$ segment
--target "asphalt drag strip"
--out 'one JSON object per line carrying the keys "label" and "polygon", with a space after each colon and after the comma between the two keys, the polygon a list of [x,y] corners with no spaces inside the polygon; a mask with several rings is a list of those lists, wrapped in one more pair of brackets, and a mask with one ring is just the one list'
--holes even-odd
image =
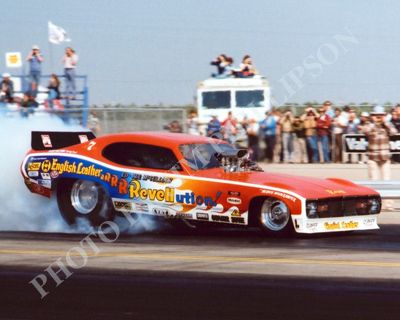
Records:
{"label": "asphalt drag strip", "polygon": [[0,295],[1,306],[0,315],[2,319],[121,319],[286,319],[294,317],[301,319],[400,319],[400,281],[363,279],[335,279],[304,277],[256,276],[229,274],[147,271],[136,271],[126,272],[113,270],[109,271],[89,269],[80,270],[58,287],[51,288],[51,293],[42,299],[36,290],[28,283],[41,269],[0,267],[2,289]]}

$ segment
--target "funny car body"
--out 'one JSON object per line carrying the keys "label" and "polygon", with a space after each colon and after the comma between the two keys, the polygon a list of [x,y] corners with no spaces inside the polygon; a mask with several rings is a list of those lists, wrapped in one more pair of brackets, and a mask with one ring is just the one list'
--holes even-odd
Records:
{"label": "funny car body", "polygon": [[230,225],[257,226],[267,234],[314,233],[378,229],[377,218],[381,208],[381,198],[377,192],[346,180],[334,178],[320,179],[264,172],[255,164],[250,162],[243,151],[237,149],[223,141],[199,136],[172,133],[144,132],[108,135],[96,138],[91,132],[32,132],[32,148],[24,158],[21,168],[25,183],[31,192],[50,197],[54,192],[62,216],[70,224],[75,224],[78,218],[86,219],[95,226],[114,218],[116,214],[153,215],[174,221],[182,221],[191,226],[215,223]]}

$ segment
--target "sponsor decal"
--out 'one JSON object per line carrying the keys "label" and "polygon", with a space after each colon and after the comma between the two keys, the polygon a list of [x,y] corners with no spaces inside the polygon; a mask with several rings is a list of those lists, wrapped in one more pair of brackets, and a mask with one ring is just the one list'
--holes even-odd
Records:
{"label": "sponsor decal", "polygon": [[80,142],[80,143],[84,143],[89,141],[88,137],[86,136],[88,135],[78,135]]}
{"label": "sponsor decal", "polygon": [[229,218],[228,216],[216,215],[212,215],[211,217],[213,221],[220,222],[229,222]]}
{"label": "sponsor decal", "polygon": [[344,222],[344,221],[342,222],[334,222],[330,223],[326,222],[325,221],[324,226],[326,230],[336,230],[345,229],[343,230],[349,229],[353,229],[358,228],[359,223],[355,221]]}
{"label": "sponsor decal", "polygon": [[141,180],[146,181],[148,181],[160,183],[171,183],[173,180],[173,178],[167,177],[157,176],[147,175],[143,175],[141,178]]}
{"label": "sponsor decal", "polygon": [[377,219],[371,218],[366,218],[363,220],[363,224],[366,226],[370,226],[374,224],[375,224],[375,220]]}
{"label": "sponsor decal", "polygon": [[51,140],[49,135],[41,135],[42,142],[44,147],[47,148],[52,148],[52,145]]}
{"label": "sponsor decal", "polygon": [[208,221],[209,220],[209,216],[208,213],[202,212],[196,212],[196,218],[199,220],[204,220]]}
{"label": "sponsor decal", "polygon": [[41,170],[44,172],[49,172],[51,168],[51,164],[50,160],[46,160],[42,162],[41,166]]}
{"label": "sponsor decal", "polygon": [[166,208],[153,208],[152,211],[153,214],[159,216],[164,216],[166,217],[170,215],[170,213],[168,209]]}
{"label": "sponsor decal", "polygon": [[236,191],[228,191],[228,195],[231,196],[237,197],[240,196],[240,192]]}
{"label": "sponsor decal", "polygon": [[346,192],[343,190],[336,190],[326,189],[325,191],[330,194],[333,195],[341,194],[345,194]]}
{"label": "sponsor decal", "polygon": [[240,216],[241,215],[239,211],[240,210],[234,209],[231,214],[231,216]]}
{"label": "sponsor decal", "polygon": [[358,228],[359,223],[355,221],[351,221],[347,222],[342,222],[341,225],[343,229],[351,229]]}
{"label": "sponsor decal", "polygon": [[42,186],[47,188],[51,188],[51,180],[38,179],[37,182],[38,180],[38,184]]}
{"label": "sponsor decal", "polygon": [[227,200],[228,203],[237,205],[242,203],[242,200],[238,198],[232,197],[228,197]]}
{"label": "sponsor decal", "polygon": [[307,222],[306,227],[308,229],[313,229],[317,228],[318,224],[317,222]]}
{"label": "sponsor decal", "polygon": [[42,162],[41,168],[43,172],[56,171],[60,174],[67,173],[72,173],[96,177],[100,177],[101,173],[102,173],[102,169],[97,169],[94,164],[86,165],[82,162],[71,162],[67,160],[63,162],[59,162],[58,158],[53,158],[51,163],[49,159]]}
{"label": "sponsor decal", "polygon": [[55,177],[56,179],[59,175],[58,171],[51,171],[50,174],[51,178],[55,179]]}
{"label": "sponsor decal", "polygon": [[39,172],[37,171],[28,171],[28,176],[31,177],[38,177],[39,176]]}
{"label": "sponsor decal", "polygon": [[282,198],[287,199],[293,202],[297,201],[295,200],[297,199],[293,196],[279,191],[267,190],[263,189],[262,188],[261,193],[269,195],[277,196]]}
{"label": "sponsor decal", "polygon": [[51,177],[49,173],[41,173],[42,180],[43,179],[45,179],[50,180],[51,178]]}
{"label": "sponsor decal", "polygon": [[41,163],[39,162],[30,162],[28,165],[28,166],[27,170],[30,171],[38,171],[40,168]]}
{"label": "sponsor decal", "polygon": [[[136,180],[132,180],[129,185],[129,197],[133,199],[138,199],[174,203],[179,203],[191,205],[196,205],[217,206],[217,202],[222,193],[218,191],[215,197],[207,196],[197,195],[193,192],[186,192],[182,194],[175,194],[175,188],[167,187],[163,189],[143,188],[140,181]],[[119,187],[121,193],[125,193],[127,185],[127,180],[121,180],[117,183],[121,183],[121,181],[126,181],[121,185]]]}
{"label": "sponsor decal", "polygon": [[193,219],[193,215],[188,213],[179,212],[178,211],[175,215],[176,218],[189,219]]}
{"label": "sponsor decal", "polygon": [[132,204],[131,202],[121,201],[114,201],[114,205],[115,209],[120,210],[126,210],[131,211],[132,209]]}
{"label": "sponsor decal", "polygon": [[144,212],[149,212],[148,204],[144,203],[135,203],[134,205],[135,211]]}
{"label": "sponsor decal", "polygon": [[231,217],[231,221],[232,223],[245,224],[245,221],[243,217]]}

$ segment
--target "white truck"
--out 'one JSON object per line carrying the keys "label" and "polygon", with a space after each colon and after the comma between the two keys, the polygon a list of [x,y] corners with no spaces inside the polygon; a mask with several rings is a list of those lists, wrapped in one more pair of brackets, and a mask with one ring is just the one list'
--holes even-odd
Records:
{"label": "white truck", "polygon": [[271,107],[270,102],[270,87],[268,82],[264,77],[258,76],[248,78],[210,78],[199,83],[197,89],[197,106],[199,122],[203,124],[208,123],[212,116],[217,116],[220,121],[224,120],[227,116],[228,112],[232,111],[233,115],[240,121],[244,119],[252,119],[261,120],[265,117],[265,112],[269,111]]}

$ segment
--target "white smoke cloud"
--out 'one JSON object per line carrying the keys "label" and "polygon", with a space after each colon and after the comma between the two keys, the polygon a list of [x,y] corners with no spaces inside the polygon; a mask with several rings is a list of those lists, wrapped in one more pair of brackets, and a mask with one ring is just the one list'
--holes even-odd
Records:
{"label": "white smoke cloud", "polygon": [[[14,112],[4,112],[4,107],[0,106],[0,166],[1,170],[0,189],[0,231],[29,231],[52,232],[79,233],[87,233],[93,231],[86,221],[78,221],[78,225],[70,226],[63,220],[60,213],[54,195],[50,200],[44,197],[30,192],[25,185],[20,170],[20,165],[26,153],[30,148],[31,138],[31,131],[78,131],[85,130],[81,126],[65,123],[58,116],[45,113],[36,113],[25,118]],[[141,218],[139,223],[127,230],[130,233],[136,233],[156,230],[159,226],[151,219]]]}

